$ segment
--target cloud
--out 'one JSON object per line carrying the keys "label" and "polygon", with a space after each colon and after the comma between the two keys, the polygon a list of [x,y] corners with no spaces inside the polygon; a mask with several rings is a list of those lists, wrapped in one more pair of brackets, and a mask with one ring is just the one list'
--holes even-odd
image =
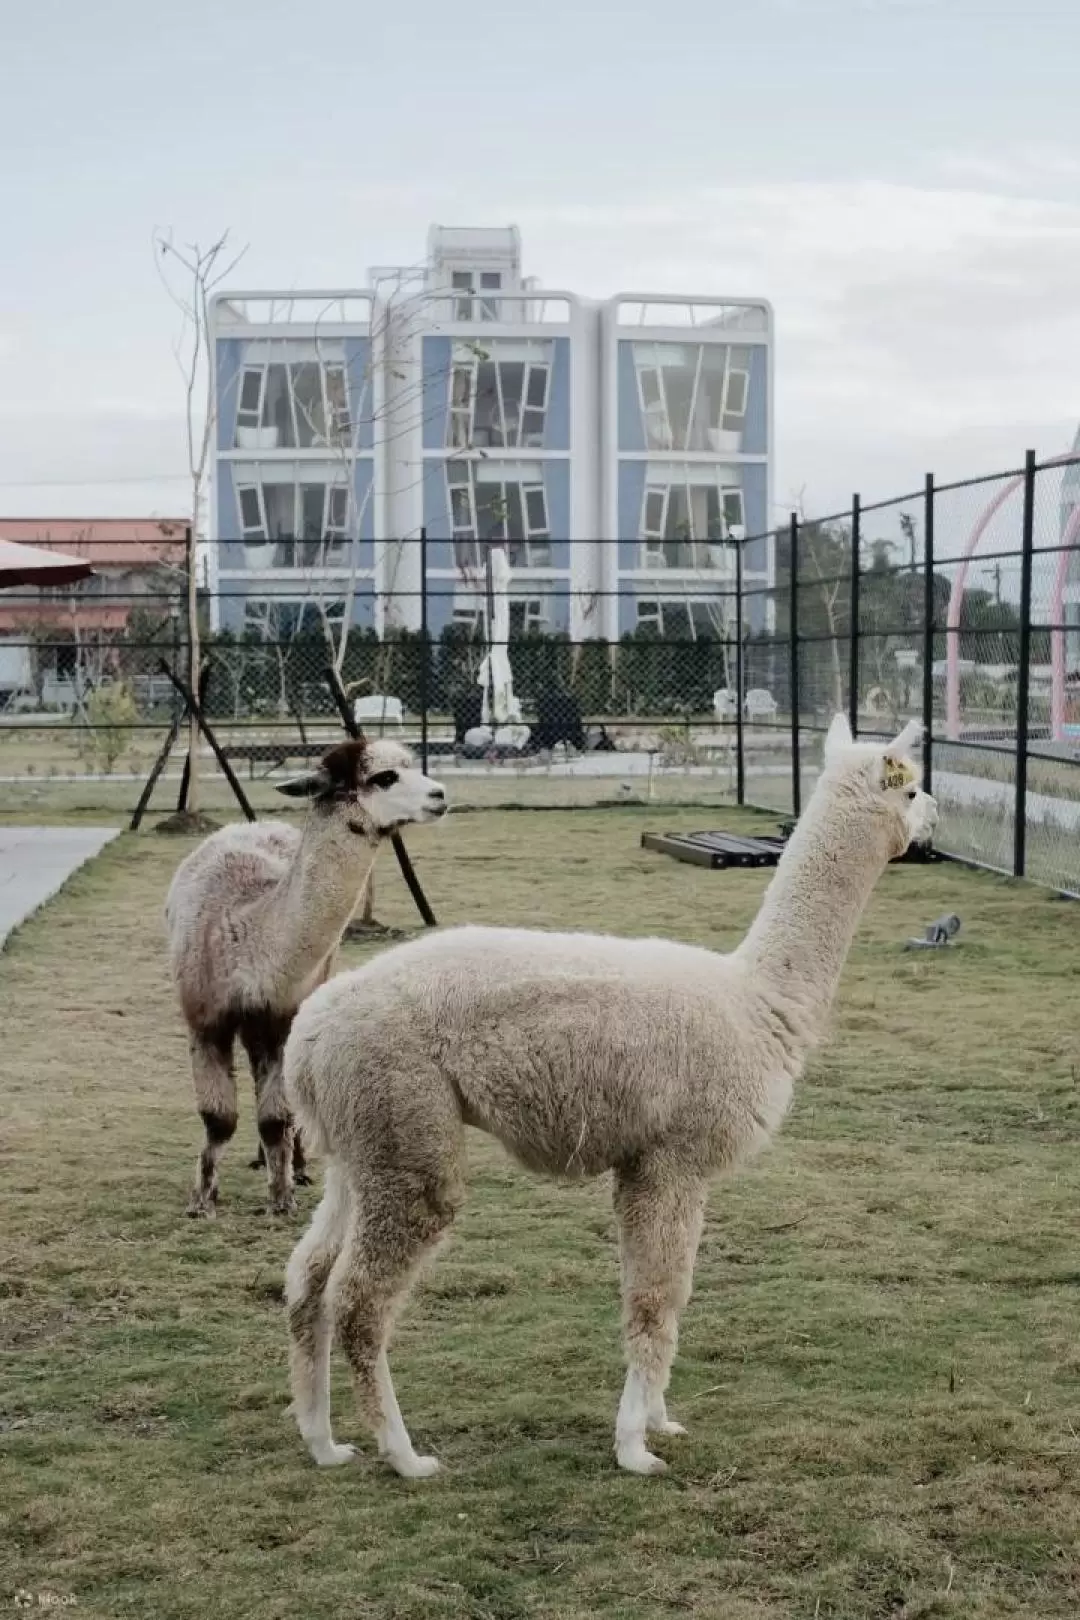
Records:
{"label": "cloud", "polygon": [[[775,307],[777,339],[777,495],[805,486],[810,509],[838,504],[857,486],[868,498],[918,484],[927,467],[951,477],[1015,464],[1028,444],[1051,453],[1069,444],[1080,409],[1080,382],[1074,358],[1080,349],[1080,204],[1018,185],[1025,174],[1062,181],[1075,159],[1054,150],[1031,148],[993,160],[962,153],[939,155],[923,185],[869,179],[718,185],[625,197],[593,196],[588,181],[561,197],[526,202],[457,185],[452,196],[433,189],[366,188],[366,202],[391,211],[390,236],[418,259],[429,220],[516,221],[522,229],[526,268],[550,287],[571,287],[600,298],[622,289],[766,296]],[[73,401],[73,368],[21,342],[8,373],[12,401],[0,440],[0,481],[44,476],[132,476],[181,470],[178,382],[167,345],[150,350],[149,334],[110,360],[109,393],[92,383]],[[44,440],[34,401],[58,403],[62,391],[67,425]],[[263,251],[259,279],[274,283],[274,260]],[[381,257],[377,241],[351,271]]]}
{"label": "cloud", "polygon": [[859,486],[887,493],[875,479],[884,467],[895,468],[897,445],[912,458],[902,488],[964,444],[975,454],[981,444],[1015,462],[1035,423],[1056,436],[1044,449],[1058,449],[1080,409],[1080,388],[1072,358],[1080,349],[1080,205],[967,186],[860,183],[786,183],[710,188],[683,197],[598,207],[572,203],[518,212],[532,260],[557,263],[560,283],[574,285],[575,274],[598,291],[616,282],[652,290],[764,295],[776,311],[778,488],[808,486],[809,497]]}

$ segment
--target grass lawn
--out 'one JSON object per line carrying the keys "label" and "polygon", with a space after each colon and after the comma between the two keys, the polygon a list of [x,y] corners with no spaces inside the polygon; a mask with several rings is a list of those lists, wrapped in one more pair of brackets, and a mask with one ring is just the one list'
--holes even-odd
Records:
{"label": "grass lawn", "polygon": [[[151,834],[118,840],[0,954],[0,1353],[0,1605],[22,1590],[86,1616],[482,1620],[696,1615],[724,1620],[992,1620],[1080,1613],[1080,1009],[1076,909],[1045,892],[948,866],[891,868],[880,883],[847,968],[831,1042],[812,1067],[781,1138],[746,1174],[715,1188],[669,1400],[691,1437],[659,1442],[672,1468],[647,1481],[616,1471],[611,1436],[621,1378],[615,1245],[607,1184],[567,1187],[533,1180],[476,1137],[471,1198],[455,1238],[412,1299],[391,1360],[416,1445],[443,1457],[442,1476],[413,1486],[382,1470],[365,1436],[362,1461],[341,1471],[316,1471],[287,1419],[286,1344],[279,1296],[283,1264],[303,1225],[266,1220],[261,1177],[245,1168],[255,1137],[250,1096],[224,1170],[220,1221],[192,1224],[182,1215],[199,1138],[182,1029],[165,972],[159,909],[181,846]],[[752,823],[735,812],[630,809],[475,814],[409,837],[410,847],[439,917],[667,934],[726,949],[756,908],[767,873],[713,874],[639,850],[642,828]],[[945,909],[962,915],[961,946],[946,954],[902,953],[900,943]],[[411,928],[416,918],[388,857],[377,904],[383,920]],[[340,1358],[334,1386],[338,1438],[358,1438]]]}

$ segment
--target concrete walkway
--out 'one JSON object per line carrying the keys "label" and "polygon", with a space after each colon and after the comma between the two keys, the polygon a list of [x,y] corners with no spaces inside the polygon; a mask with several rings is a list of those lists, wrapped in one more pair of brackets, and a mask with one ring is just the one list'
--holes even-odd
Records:
{"label": "concrete walkway", "polygon": [[0,826],[0,950],[11,931],[54,895],[77,869],[103,849],[120,832],[119,828],[83,827],[28,827]]}

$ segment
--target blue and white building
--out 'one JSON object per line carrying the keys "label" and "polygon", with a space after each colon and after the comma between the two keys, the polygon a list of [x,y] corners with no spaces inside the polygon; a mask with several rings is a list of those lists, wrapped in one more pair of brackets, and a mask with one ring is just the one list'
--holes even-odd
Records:
{"label": "blue and white building", "polygon": [[[733,616],[734,536],[763,536],[770,522],[772,447],[772,314],[765,300],[625,294],[601,302],[538,286],[523,276],[518,231],[432,228],[421,269],[374,269],[363,291],[227,293],[212,305],[216,444],[212,499],[211,587],[220,626],[285,629],[306,613],[376,628],[420,625],[421,530],[427,535],[428,620],[436,635],[447,622],[478,623],[484,614],[483,559],[488,542],[504,543],[513,572],[512,630],[535,627],[613,639],[643,623],[674,635],[716,634]],[[771,584],[771,545],[755,539],[743,553],[749,584]]]}

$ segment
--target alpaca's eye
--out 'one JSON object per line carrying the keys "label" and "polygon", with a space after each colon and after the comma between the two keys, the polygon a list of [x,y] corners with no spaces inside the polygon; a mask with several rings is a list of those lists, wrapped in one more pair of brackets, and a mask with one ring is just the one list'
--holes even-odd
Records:
{"label": "alpaca's eye", "polygon": [[367,788],[388,789],[395,785],[399,781],[398,773],[394,770],[385,770],[374,774],[368,778],[366,784]]}
{"label": "alpaca's eye", "polygon": [[917,796],[918,790],[915,786],[908,788],[906,795],[907,798],[913,801]]}

